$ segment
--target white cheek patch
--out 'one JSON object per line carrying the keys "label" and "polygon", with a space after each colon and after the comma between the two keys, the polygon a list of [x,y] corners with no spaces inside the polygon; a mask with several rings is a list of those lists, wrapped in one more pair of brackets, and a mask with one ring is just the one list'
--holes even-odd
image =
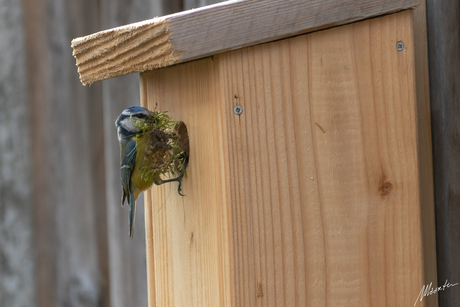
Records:
{"label": "white cheek patch", "polygon": [[120,125],[126,129],[127,131],[132,132],[139,132],[140,130],[138,128],[134,127],[132,123],[131,122],[130,117],[128,117],[124,119],[120,122]]}

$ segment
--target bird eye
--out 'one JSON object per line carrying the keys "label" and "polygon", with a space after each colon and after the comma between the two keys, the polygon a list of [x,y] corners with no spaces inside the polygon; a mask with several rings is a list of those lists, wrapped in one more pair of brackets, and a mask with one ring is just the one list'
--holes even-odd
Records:
{"label": "bird eye", "polygon": [[138,113],[140,114],[135,114],[134,116],[141,119],[144,119],[148,116],[142,113]]}

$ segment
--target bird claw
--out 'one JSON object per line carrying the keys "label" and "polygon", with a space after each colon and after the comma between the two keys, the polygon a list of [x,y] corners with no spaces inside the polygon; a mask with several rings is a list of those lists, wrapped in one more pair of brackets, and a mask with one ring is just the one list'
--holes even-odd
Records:
{"label": "bird claw", "polygon": [[185,196],[182,192],[181,186],[182,184],[182,179],[184,175],[184,174],[183,170],[177,178],[178,184],[178,194],[181,196]]}
{"label": "bird claw", "polygon": [[185,196],[182,192],[180,187],[178,187],[178,194],[181,196]]}
{"label": "bird claw", "polygon": [[182,192],[181,186],[182,182],[182,179],[184,175],[184,173],[182,170],[179,175],[180,176],[178,176],[174,178],[163,180],[160,181],[160,183],[155,183],[158,185],[175,181],[179,182],[178,183],[178,194],[181,196],[185,196]]}

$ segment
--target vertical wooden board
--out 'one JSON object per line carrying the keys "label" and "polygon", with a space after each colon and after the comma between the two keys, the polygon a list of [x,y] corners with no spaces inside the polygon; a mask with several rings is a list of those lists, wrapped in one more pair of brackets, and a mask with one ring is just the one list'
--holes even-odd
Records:
{"label": "vertical wooden board", "polygon": [[[26,269],[28,256],[33,256],[35,277],[33,281],[35,297],[34,302],[14,304],[0,294],[1,306],[77,306],[83,304],[87,306],[114,306],[110,300],[110,288],[108,258],[105,178],[103,121],[102,112],[102,88],[99,83],[89,88],[82,87],[75,71],[75,65],[68,49],[70,38],[93,32],[100,27],[99,2],[91,1],[74,1],[70,2],[25,0],[13,2],[22,6],[23,17],[5,5],[8,1],[2,1],[2,31],[6,30],[4,24],[24,32],[24,37],[20,35],[9,36],[15,44],[7,47],[8,52],[1,51],[4,60],[9,52],[14,52],[17,61],[27,64],[24,68],[18,69],[14,61],[8,61],[8,65],[2,65],[2,74],[9,74],[5,80],[21,86],[24,81],[29,87],[21,92],[27,96],[27,114],[24,119],[15,117],[22,114],[2,103],[2,114],[21,126],[20,130],[12,127],[1,131],[20,132],[30,124],[30,149],[22,152],[31,158],[31,171],[29,181],[32,187],[33,229],[32,249],[23,255],[15,254],[15,258]],[[23,300],[28,298],[28,288],[22,283],[28,280],[13,272],[15,277],[8,287],[13,291],[16,286],[20,288],[14,295]],[[14,49],[14,45],[23,41],[26,58],[22,58],[23,53]],[[1,94],[11,94],[2,79]],[[21,99],[13,98],[7,101],[21,107]],[[21,168],[11,164],[18,180]],[[27,144],[28,140],[15,137],[12,144],[18,142]],[[26,162],[17,154],[13,160],[22,164]],[[22,72],[21,82],[16,81],[15,74]],[[27,238],[19,232],[14,233],[19,238]],[[9,280],[0,272],[2,282]],[[112,118],[111,129],[116,137]],[[4,224],[11,232],[16,229]],[[12,216],[7,212],[2,213],[4,217]],[[2,266],[10,261],[1,260]],[[9,73],[9,67],[13,68],[14,73]],[[9,168],[0,166],[3,172]],[[14,221],[15,227],[22,224]],[[1,119],[2,124],[9,123]],[[19,23],[12,22],[17,18]]]}
{"label": "vertical wooden board", "polygon": [[[315,164],[309,153],[312,147],[311,138],[303,135],[311,132],[307,121],[294,122],[297,114],[308,115],[308,100],[303,87],[291,78],[289,68],[289,42],[285,41],[230,53],[219,56],[220,99],[227,105],[225,114],[229,135],[228,156],[230,167],[230,195],[233,219],[235,283],[236,305],[241,306],[267,305],[272,306],[303,306],[306,302],[306,295],[311,294],[313,298],[324,292],[324,273],[317,272],[312,268],[323,260],[322,234],[314,231],[320,228],[316,187],[310,180],[299,182],[304,173],[315,173]],[[231,111],[235,104],[243,107],[243,114],[237,117]],[[313,252],[308,260],[305,252],[310,241]],[[297,70],[299,80],[309,77],[302,70]],[[311,275],[311,285],[318,292],[308,291],[307,282]],[[298,189],[301,184],[308,187],[309,195]],[[305,233],[312,233],[309,243],[305,239]],[[305,58],[300,58],[299,67],[306,63]],[[293,100],[306,102],[292,105]],[[294,112],[293,107],[299,108],[302,112]],[[307,157],[299,161],[299,154]],[[311,215],[303,215],[307,211],[311,211]],[[300,163],[304,169],[297,168]]]}
{"label": "vertical wooden board", "polygon": [[[419,156],[420,184],[421,217],[424,261],[424,276],[425,284],[433,283],[433,287],[438,287],[437,276],[438,267],[433,264],[437,262],[436,246],[436,236],[440,234],[435,231],[435,215],[433,171],[433,161],[432,152],[435,146],[432,147],[432,140],[431,133],[432,129],[430,107],[430,85],[428,63],[427,28],[427,18],[426,1],[422,0],[418,6],[414,9],[414,61],[416,73],[415,79],[416,85],[417,113],[417,120]],[[438,306],[438,295],[432,295],[426,298],[427,302],[433,306]],[[443,285],[445,280],[441,277],[439,280]],[[455,272],[452,276],[456,276]]]}
{"label": "vertical wooden board", "polygon": [[218,116],[214,80],[214,63],[211,58],[187,64],[141,74],[141,104],[152,110],[165,110],[175,119],[186,123],[191,142],[190,155],[190,165],[187,171],[188,177],[183,181],[184,198],[177,194],[177,184],[153,187],[148,195],[146,205],[147,243],[148,254],[149,306],[231,306],[232,292],[229,252],[229,218],[226,205],[227,190],[224,184],[224,174],[228,173],[222,159],[223,146],[221,122]]}
{"label": "vertical wooden board", "polygon": [[[297,305],[366,306],[406,306],[415,302],[423,283],[418,162],[412,28],[412,12],[408,11],[350,25],[219,55],[217,59],[219,99],[224,105],[222,116],[228,133],[229,193],[232,221],[235,295],[236,305],[291,306]],[[243,106],[243,113],[238,117],[230,111],[236,105]],[[405,42],[405,50],[399,53],[395,47],[398,41]]]}
{"label": "vertical wooden board", "polygon": [[[421,168],[430,167],[419,163],[418,137],[423,137],[417,129],[412,12],[407,11],[345,26],[226,53],[207,59],[141,74],[141,99],[143,105],[153,109],[168,110],[173,117],[186,123],[189,131],[191,150],[189,175],[184,184],[185,198],[178,197],[174,186],[154,187],[148,197],[146,212],[149,280],[151,305],[280,306],[413,306],[424,282],[420,216]],[[235,115],[232,110],[237,104],[243,108],[242,115]],[[404,41],[405,51],[396,51],[397,41]],[[433,301],[425,299],[416,306],[432,305]],[[428,257],[425,262],[434,266],[434,259]]]}
{"label": "vertical wooden board", "polygon": [[[317,131],[314,135],[320,171],[320,183],[326,220],[338,220],[340,224],[328,223],[331,227],[326,227],[327,249],[341,251],[335,260],[332,255],[328,284],[334,305],[350,304],[363,305],[388,304],[394,306],[404,306],[414,301],[421,286],[421,265],[418,184],[412,51],[411,12],[405,12],[329,31],[312,35],[310,40],[311,72],[315,77],[310,86],[311,91],[313,116],[330,134]],[[401,39],[406,45],[406,52],[398,52],[395,45]],[[362,289],[352,295],[349,288]]]}
{"label": "vertical wooden board", "polygon": [[[0,250],[0,304],[4,306],[25,306],[36,307],[39,295],[37,290],[45,289],[36,283],[38,273],[45,271],[38,267],[43,258],[42,247],[36,240],[36,231],[34,217],[39,215],[46,216],[43,211],[37,214],[36,205],[38,201],[33,197],[42,194],[36,192],[34,185],[37,169],[32,167],[38,154],[33,155],[31,149],[36,149],[37,135],[41,132],[31,133],[31,129],[39,126],[30,122],[37,117],[32,113],[28,90],[33,76],[28,70],[29,52],[30,41],[26,43],[26,39],[30,37],[26,32],[33,21],[24,22],[29,15],[22,2],[0,1],[1,12],[0,25],[0,81],[1,85],[0,96],[1,111],[0,116]],[[43,280],[44,284],[49,280]]]}

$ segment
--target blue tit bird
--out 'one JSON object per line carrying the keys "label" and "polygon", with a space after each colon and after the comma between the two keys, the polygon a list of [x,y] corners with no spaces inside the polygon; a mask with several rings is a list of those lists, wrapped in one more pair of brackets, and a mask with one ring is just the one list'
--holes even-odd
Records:
{"label": "blue tit bird", "polygon": [[123,207],[126,199],[129,205],[129,235],[132,240],[133,236],[133,231],[135,216],[135,203],[140,193],[148,189],[154,182],[157,186],[168,182],[179,181],[178,193],[182,196],[180,188],[181,180],[184,174],[182,171],[177,178],[162,180],[159,175],[147,180],[141,176],[141,170],[145,167],[149,167],[149,163],[144,157],[144,153],[148,145],[146,139],[141,130],[133,125],[133,119],[144,121],[153,113],[145,108],[137,106],[132,106],[125,109],[118,117],[115,123],[117,130],[118,139],[120,147],[121,172],[122,190],[122,195],[121,204]]}

